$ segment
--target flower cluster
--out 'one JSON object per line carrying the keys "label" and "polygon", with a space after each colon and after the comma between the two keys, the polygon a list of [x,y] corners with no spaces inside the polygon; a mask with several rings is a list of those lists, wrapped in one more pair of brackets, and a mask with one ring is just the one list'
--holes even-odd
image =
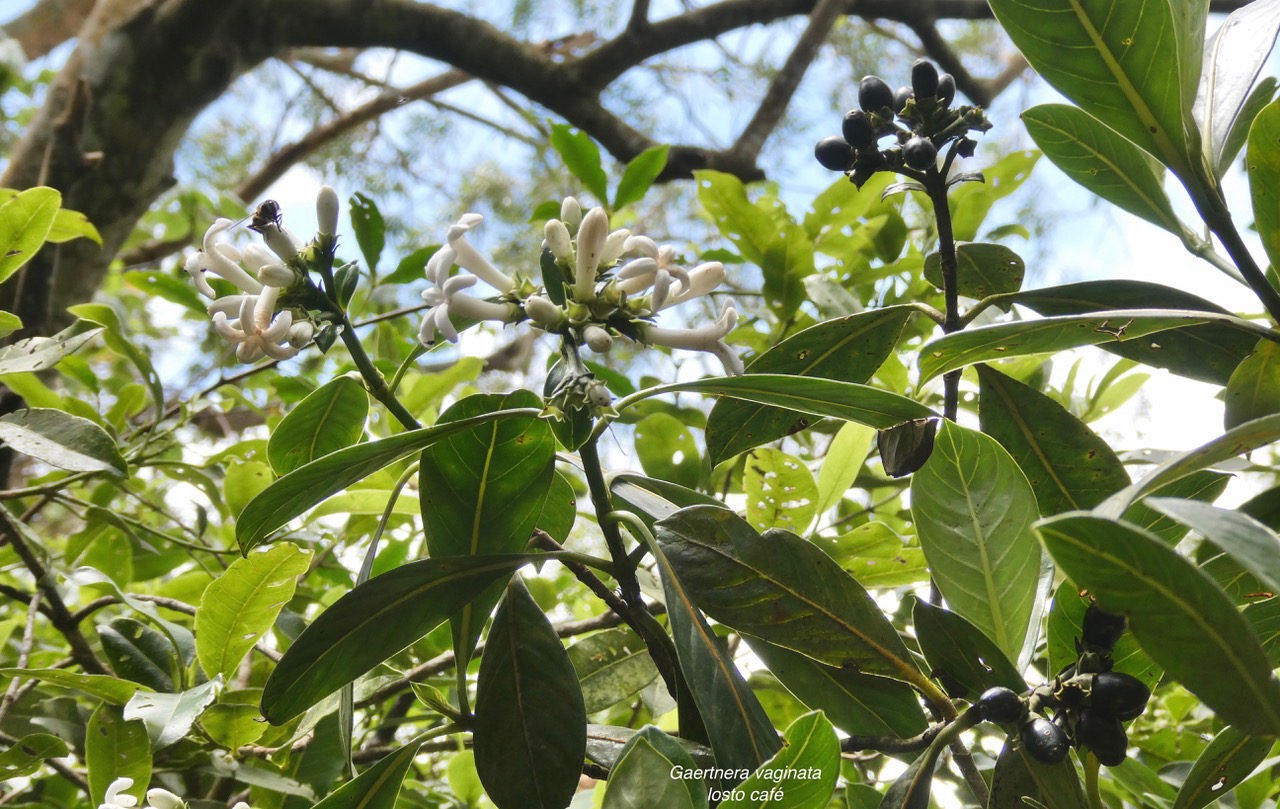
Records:
{"label": "flower cluster", "polygon": [[[459,335],[451,317],[512,323],[527,318],[546,331],[557,333],[600,354],[610,350],[617,335],[642,344],[710,352],[720,358],[728,374],[742,374],[744,364],[724,340],[736,325],[737,313],[732,302],[726,303],[718,320],[698,328],[663,328],[651,322],[661,311],[712,292],[727,277],[721,262],[708,262],[687,270],[678,264],[675,249],[624,229],[609,230],[608,214],[600,206],[584,212],[576,199],[569,197],[562,202],[560,217],[546,222],[541,263],[543,286],[538,289],[528,279],[503,273],[467,241],[467,235],[483,220],[479,214],[467,213],[449,229],[445,245],[430,259],[425,272],[432,285],[422,295],[429,305],[418,337],[430,346],[439,334],[454,343]],[[494,299],[484,300],[462,293],[482,280],[499,293]],[[620,259],[629,253],[639,256],[619,265]],[[454,264],[465,272],[451,276]]]}
{"label": "flower cluster", "polygon": [[[138,807],[137,798],[124,792],[133,786],[134,780],[128,777],[118,777],[108,787],[104,796],[104,801],[96,809],[168,809],[185,809],[187,805],[184,800],[170,791],[160,788],[154,788],[147,791],[145,807]],[[251,809],[245,801],[236,802],[232,809]]]}
{"label": "flower cluster", "polygon": [[[220,238],[237,223],[221,217],[205,232],[201,250],[190,256],[184,266],[199,292],[214,301],[207,307],[214,327],[223,338],[235,347],[238,361],[251,364],[265,356],[279,361],[293,357],[316,336],[317,325],[304,307],[287,305],[282,296],[303,284],[306,279],[305,265],[301,259],[299,241],[273,217],[263,215],[266,203],[255,215],[251,228],[261,233],[265,244],[251,244],[242,251]],[[331,234],[336,230],[337,198],[332,188],[325,186],[316,199],[322,233]],[[240,292],[219,297],[207,279],[209,273],[231,283]]]}

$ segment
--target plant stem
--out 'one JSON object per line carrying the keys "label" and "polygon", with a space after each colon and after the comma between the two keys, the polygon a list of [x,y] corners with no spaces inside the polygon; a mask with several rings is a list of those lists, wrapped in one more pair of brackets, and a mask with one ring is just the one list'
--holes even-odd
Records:
{"label": "plant stem", "polygon": [[404,428],[409,430],[421,428],[421,424],[396,397],[381,374],[374,366],[355,332],[350,321],[344,312],[341,337],[371,394],[388,409]]}
{"label": "plant stem", "polygon": [[[959,311],[956,247],[947,193],[945,176],[932,169],[925,184],[926,192],[932,201],[938,231],[940,267],[943,283],[945,311],[942,327],[945,334],[953,333],[963,328]],[[952,421],[956,420],[958,413],[958,393],[961,371],[957,370],[944,374],[944,417]]]}
{"label": "plant stem", "polygon": [[618,583],[621,596],[630,605],[641,603],[641,593],[634,569],[629,563],[628,554],[616,520],[609,520],[608,515],[614,511],[600,461],[595,439],[589,439],[578,450],[581,459],[597,521],[603,534],[614,565],[614,576]]}
{"label": "plant stem", "polygon": [[1280,292],[1267,278],[1247,248],[1233,220],[1221,192],[1199,177],[1196,181],[1187,185],[1198,212],[1208,227],[1221,241],[1228,254],[1239,270],[1245,281],[1261,302],[1275,323],[1280,324]]}
{"label": "plant stem", "polygon": [[1086,757],[1084,764],[1086,794],[1090,809],[1106,809],[1100,794],[1099,781],[1100,761],[1090,752]]}

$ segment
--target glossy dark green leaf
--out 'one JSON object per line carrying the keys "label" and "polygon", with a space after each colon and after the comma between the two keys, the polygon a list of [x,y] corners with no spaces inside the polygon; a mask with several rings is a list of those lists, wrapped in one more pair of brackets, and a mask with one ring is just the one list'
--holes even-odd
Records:
{"label": "glossy dark green leaf", "polygon": [[110,784],[118,778],[131,778],[134,784],[123,792],[140,799],[144,797],[152,772],[152,757],[151,744],[145,725],[140,721],[124,721],[121,706],[103,703],[94,710],[87,723],[85,735],[85,761],[91,799],[96,803],[101,803]]}
{"label": "glossy dark green leaf", "polygon": [[664,144],[646,149],[628,163],[619,182],[614,198],[613,209],[617,210],[642,199],[658,176],[666,165],[670,146]]}
{"label": "glossy dark green leaf", "polygon": [[14,450],[61,469],[79,472],[93,472],[104,471],[121,476],[128,475],[128,465],[110,435],[95,422],[54,408],[25,408],[0,417],[0,440]]}
{"label": "glossy dark green leaf", "polygon": [[52,226],[61,202],[61,194],[55,189],[41,186],[27,189],[0,204],[0,282],[4,281],[29,261],[44,244]]}
{"label": "glossy dark green leaf", "polygon": [[261,702],[264,716],[274,724],[280,724],[297,715],[415,641],[446,620],[496,581],[503,580],[520,567],[548,555],[496,555],[488,557],[427,559],[409,563],[375,577],[343,596],[309,625],[286,652],[266,682]]}
{"label": "glossy dark green leaf", "polygon": [[1267,255],[1273,266],[1280,266],[1280,101],[1275,101],[1264,107],[1255,119],[1249,133],[1246,160],[1253,203],[1255,226]]}
{"label": "glossy dark green leaf", "polygon": [[[541,516],[554,474],[555,440],[547,421],[531,416],[482,423],[445,438],[423,450],[418,477],[421,509],[429,554],[434,557],[516,553],[524,549]],[[531,391],[519,390],[509,394],[477,394],[461,400],[442,414],[436,426],[467,421],[507,409],[539,407],[541,399]],[[468,661],[488,615],[501,596],[501,586],[495,586],[469,604],[451,621],[458,660]]]}
{"label": "glossy dark green leaf", "polygon": [[174,648],[163,634],[136,620],[126,617],[117,617],[108,624],[98,626],[98,633],[103,652],[113,671],[120,677],[144,685],[146,690],[168,692],[173,690],[176,657]]}
{"label": "glossy dark green leaf", "polygon": [[1069,177],[1093,193],[1126,211],[1183,238],[1185,228],[1174,212],[1169,198],[1163,187],[1164,171],[1135,145],[1092,116],[1076,107],[1059,104],[1042,104],[1027,110],[1021,116],[1029,134],[1044,154]]}
{"label": "glossy dark green leaf", "polygon": [[670,414],[658,412],[647,416],[635,426],[635,451],[646,474],[652,477],[673,482],[689,488],[696,488],[701,474],[701,454],[692,433],[686,425]]}
{"label": "glossy dark green leaf", "polygon": [[21,669],[17,668],[0,668],[0,678],[18,677],[24,679],[33,678],[49,685],[76,690],[101,699],[113,705],[124,705],[139,690],[147,690],[139,684],[108,675],[98,675],[82,674],[64,669],[44,668]]}
{"label": "glossy dark green leaf", "polygon": [[[1199,143],[1191,113],[1202,54],[1194,39],[1196,22],[1187,18],[1172,0],[1144,0],[1119,4],[1104,0],[1045,0],[1033,4],[1022,0],[991,0],[991,8],[1002,27],[1041,76],[1080,107],[1169,166],[1186,170],[1199,156]],[[1200,42],[1203,36],[1204,13],[1198,19]]]}
{"label": "glossy dark green leaf", "polygon": [[577,788],[586,752],[586,714],[577,675],[557,633],[518,576],[511,581],[496,614],[481,663],[476,696],[477,711],[473,731],[476,768],[487,794],[500,809],[561,809],[569,804]]}
{"label": "glossy dark green leaf", "polygon": [[385,237],[386,227],[385,222],[375,202],[364,194],[357,192],[349,198],[349,214],[352,227],[367,268],[372,272],[376,269],[385,245]]}
{"label": "glossy dark green leaf", "polygon": [[69,754],[67,743],[57,736],[45,733],[35,733],[23,737],[6,750],[0,753],[0,778],[6,780],[19,778],[31,775],[39,771],[47,759],[62,758]]}
{"label": "glossy dark green leaf", "polygon": [[656,524],[655,533],[661,547],[695,603],[720,623],[804,654],[832,666],[847,667],[920,685],[925,681],[895,629],[863,588],[814,545],[786,532],[772,532],[762,537],[735,513],[726,510],[697,505]]}
{"label": "glossy dark green leaf", "polygon": [[1232,13],[1206,44],[1203,69],[1193,112],[1201,131],[1203,151],[1210,166],[1221,167],[1231,132],[1244,109],[1252,88],[1274,45],[1280,26],[1280,6],[1270,0],[1248,4]]}
{"label": "glossy dark green leaf", "polygon": [[1224,719],[1249,733],[1280,733],[1280,688],[1256,635],[1222,591],[1205,574],[1156,537],[1124,523],[1095,516],[1078,514],[1052,518],[1039,523],[1036,530],[1056,562],[1076,583],[1092,592],[1101,608],[1128,615],[1130,630],[1151,658]]}
{"label": "glossy dark green leaf", "polygon": [[594,633],[579,640],[568,648],[568,655],[576,671],[587,713],[595,713],[633,696],[657,677],[658,673],[644,643],[634,631],[626,627],[618,627]]}
{"label": "glossy dark green leaf", "polygon": [[[1025,273],[1025,261],[1005,245],[973,242],[962,242],[956,246],[957,270],[956,276],[958,295],[979,299],[992,295],[1012,293],[1020,291]],[[938,288],[943,289],[940,254],[935,252],[926,257],[924,265],[924,278]]]}
{"label": "glossy dark green leaf", "polygon": [[552,146],[560,155],[569,171],[603,204],[608,204],[607,177],[602,167],[600,150],[588,134],[565,124],[554,124],[551,130],[550,141]]}
{"label": "glossy dark green leaf", "polygon": [[[1153,492],[1152,496],[1191,499],[1212,503],[1222,494],[1231,478],[1228,473],[1202,470],[1173,481]],[[1182,539],[1188,531],[1188,527],[1166,515],[1151,508],[1145,498],[1130,506],[1123,514],[1124,520],[1160,537],[1172,546]]]}
{"label": "glossy dark green leaf", "polygon": [[427,447],[441,439],[490,421],[538,415],[540,410],[520,409],[481,415],[475,418],[408,431],[385,439],[360,444],[335,452],[303,465],[272,483],[246,506],[236,523],[236,534],[242,553],[247,553],[273,531],[329,497],[387,466]]}
{"label": "glossy dark green leaf", "polygon": [[420,744],[413,741],[382,758],[375,764],[314,805],[312,809],[394,809],[405,776],[412,765]]}
{"label": "glossy dark green leaf", "polygon": [[1039,802],[1048,809],[1084,809],[1088,807],[1079,778],[1070,759],[1055,765],[1048,765],[1033,758],[1011,738],[1002,749],[995,766],[989,809],[1026,809],[1031,805],[1022,799],[1028,797]]}
{"label": "glossy dark green leaf", "polygon": [[697,769],[694,760],[678,741],[652,725],[647,725],[632,736],[623,748],[610,772],[601,809],[650,809],[654,807],[677,809],[704,809],[707,805],[707,791],[701,779],[673,777],[673,772]]}
{"label": "glossy dark green leaf", "polygon": [[[910,313],[906,307],[887,307],[820,323],[793,335],[760,355],[747,367],[750,374],[784,374],[805,377],[820,377],[855,383],[866,383],[893,350]],[[725,399],[717,402],[708,418],[706,433],[709,457],[714,465],[745,450],[788,435],[804,420],[806,424],[813,421],[799,413],[756,403]]]}
{"label": "glossy dark green leaf", "polygon": [[743,796],[742,800],[735,796],[719,804],[726,809],[762,809],[770,806],[791,809],[825,809],[834,791],[840,768],[840,743],[830,721],[819,710],[799,717],[784,732],[784,748],[736,788]]}
{"label": "glossy dark green leaf", "polygon": [[362,384],[347,376],[339,376],[307,396],[276,426],[268,442],[267,456],[276,475],[283,475],[320,457],[355,444],[362,437],[369,408],[369,397]]}
{"label": "glossy dark green leaf", "polygon": [[1145,501],[1149,506],[1187,525],[1224,552],[1273,592],[1280,593],[1280,539],[1275,532],[1248,516],[1234,510],[1220,508],[1194,500],[1150,497]]}
{"label": "glossy dark green leaf", "polygon": [[[1198,380],[1224,385],[1240,362],[1253,350],[1256,338],[1229,325],[1210,324],[1167,330],[1151,340],[1106,341],[1098,346],[1111,353]],[[1121,309],[1156,308],[1231,314],[1227,310],[1183,290],[1148,282],[1116,279],[1081,282],[1020,293],[1012,299],[1046,317]]]}
{"label": "glossy dark green leaf", "polygon": [[750,635],[743,635],[749,646],[774,675],[794,696],[811,709],[822,710],[838,728],[847,734],[909,737],[924,731],[927,723],[915,691],[903,682],[824,664],[810,657]]}
{"label": "glossy dark green leaf", "polygon": [[924,753],[914,760],[908,767],[890,786],[880,804],[878,809],[928,809],[932,805],[931,801],[932,781],[934,772],[942,747],[936,744],[931,744]]}
{"label": "glossy dark green leaf", "polygon": [[995,325],[968,329],[945,336],[921,348],[920,368],[923,381],[975,363],[1094,345],[1139,341],[1149,346],[1161,338],[1152,336],[1168,330],[1207,323],[1219,323],[1256,336],[1263,336],[1266,330],[1239,317],[1208,312],[1146,309],[1121,310],[1000,323]]}
{"label": "glossy dark green leaf", "polygon": [[577,500],[572,486],[564,475],[557,470],[553,477],[541,514],[537,522],[537,528],[544,531],[553,538],[563,543],[568,537],[576,521]]}
{"label": "glossy dark green leaf", "polygon": [[932,456],[912,479],[912,513],[920,541],[937,586],[953,610],[970,621],[1012,659],[1020,655],[1028,630],[1040,574],[1041,552],[1030,529],[1038,515],[1036,499],[1027,479],[1006,450],[990,437],[948,422],[940,429]]}
{"label": "glossy dark green leaf", "polygon": [[[587,728],[587,759],[607,769],[615,767],[619,758],[627,743],[640,732],[630,728],[607,725],[589,724]],[[711,749],[702,744],[681,738],[671,737],[693,760],[698,767],[711,767],[715,761]],[[661,749],[661,745],[654,741],[654,746]]]}
{"label": "glossy dark green leaf", "polygon": [[154,750],[159,750],[176,743],[185,736],[205,709],[216,700],[222,689],[223,679],[219,676],[211,680],[178,693],[153,693],[138,691],[122,709],[123,720],[141,720]]}
{"label": "glossy dark green leaf", "polygon": [[103,590],[117,597],[132,610],[144,616],[166,636],[173,648],[177,651],[185,665],[195,658],[195,643],[193,634],[185,625],[163,617],[155,604],[137,598],[124,590],[112,579],[104,573],[91,567],[82,566],[69,573],[68,579],[79,586],[97,590]]}
{"label": "glossy dark green leaf", "polygon": [[1229,429],[1256,418],[1280,413],[1280,345],[1267,340],[1260,340],[1252,353],[1240,363],[1229,379],[1224,395],[1224,428]]}
{"label": "glossy dark green leaf", "polygon": [[[918,642],[930,668],[930,675],[945,684],[952,696],[961,696],[972,701],[989,688],[1002,685],[1020,694],[1027,689],[1027,684],[1006,655],[984,634],[958,614],[917,599],[912,613]],[[963,693],[955,693],[958,687]]]}
{"label": "glossy dark green leaf", "polygon": [[1280,415],[1273,415],[1247,422],[1193,450],[1176,454],[1158,465],[1142,478],[1111,497],[1096,509],[1100,515],[1118,518],[1137,500],[1169,483],[1201,470],[1280,440]]}
{"label": "glossy dark green leaf", "polygon": [[1268,754],[1274,744],[1274,738],[1250,736],[1229,725],[1218,733],[1197,759],[1177,795],[1172,809],[1199,809],[1217,801],[1227,794],[1252,773]]}
{"label": "glossy dark green leaf", "polygon": [[[674,568],[660,541],[651,548],[662,580],[669,622],[681,669],[712,745],[717,765],[732,769],[754,769],[774,754],[781,747],[776,732],[755,695],[745,681],[727,650],[704,618],[688,586]],[[713,511],[713,507],[699,506],[690,511]],[[665,533],[660,522],[656,527],[661,537]]]}
{"label": "glossy dark green leaf", "polygon": [[1026,476],[1035,494],[1041,514],[1048,515],[1076,509],[1090,508],[1130,483],[1129,476],[1117,455],[1097,434],[1050,397],[986,365],[977,367],[980,385],[980,421],[983,432],[996,439],[1008,452]]}
{"label": "glossy dark green leaf", "polygon": [[38,371],[54,367],[63,357],[74,353],[103,331],[102,327],[90,321],[81,320],[51,337],[36,336],[24,339],[0,349],[0,375]]}
{"label": "glossy dark green leaf", "polygon": [[672,515],[679,510],[688,506],[701,505],[724,508],[724,503],[703,493],[668,482],[654,479],[631,473],[621,473],[609,477],[609,486],[613,498],[628,510],[636,514],[650,526],[657,521]]}

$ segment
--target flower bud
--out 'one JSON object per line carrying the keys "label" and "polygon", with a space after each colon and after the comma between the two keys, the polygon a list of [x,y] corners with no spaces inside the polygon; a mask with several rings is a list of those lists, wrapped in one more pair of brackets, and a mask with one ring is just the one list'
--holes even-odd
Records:
{"label": "flower bud", "polygon": [[613,344],[613,339],[604,328],[594,325],[589,325],[583,331],[583,336],[587,345],[593,352],[600,353],[605,353],[609,351]]}
{"label": "flower bud", "polygon": [[524,309],[527,316],[532,320],[542,326],[553,329],[558,327],[564,322],[566,315],[562,309],[546,297],[539,295],[533,295],[524,300]]}
{"label": "flower bud", "polygon": [[283,262],[287,263],[295,259],[298,255],[299,245],[289,232],[284,230],[273,223],[267,223],[261,231],[266,244]]}
{"label": "flower bud", "polygon": [[600,259],[601,266],[608,267],[613,265],[625,251],[625,244],[631,237],[630,231],[624,228],[616,230],[610,233],[606,240]]}
{"label": "flower bud", "polygon": [[294,270],[282,264],[268,264],[258,269],[258,279],[263,285],[286,289],[295,285],[300,279],[300,275]]}
{"label": "flower bud", "polygon": [[552,219],[545,224],[544,233],[547,245],[557,260],[568,264],[572,262],[574,256],[570,233],[563,221]]}
{"label": "flower bud", "polygon": [[588,385],[586,393],[588,399],[594,407],[601,408],[609,407],[612,403],[612,395],[605,384],[598,380],[592,380]]}
{"label": "flower bud", "polygon": [[339,211],[339,200],[335,190],[331,186],[323,185],[317,195],[316,204],[317,219],[320,233],[333,235],[336,231]]}
{"label": "flower bud", "polygon": [[576,264],[574,274],[574,295],[577,300],[587,302],[594,299],[594,288],[597,271],[608,235],[608,216],[602,207],[596,207],[591,209],[583,218],[577,236]]}
{"label": "flower bud", "polygon": [[152,809],[185,809],[186,804],[183,800],[173,793],[161,788],[155,788],[147,791],[146,798]]}
{"label": "flower bud", "polygon": [[560,220],[570,229],[574,229],[579,225],[582,220],[582,214],[581,207],[575,197],[565,197],[562,203],[560,216]]}

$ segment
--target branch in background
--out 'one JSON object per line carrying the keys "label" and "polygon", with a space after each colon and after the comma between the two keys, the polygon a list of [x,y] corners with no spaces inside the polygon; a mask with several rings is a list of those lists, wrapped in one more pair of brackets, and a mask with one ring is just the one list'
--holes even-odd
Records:
{"label": "branch in background", "polygon": [[35,5],[0,28],[8,36],[18,41],[27,59],[32,60],[45,56],[57,46],[75,37],[95,5],[95,0],[40,0]]}
{"label": "branch in background", "polygon": [[936,20],[926,18],[908,21],[908,25],[919,38],[923,49],[946,72],[952,74],[955,80],[957,89],[978,106],[989,107],[994,98],[990,84],[976,79],[969,72],[960,58],[942,36],[936,26]]}

